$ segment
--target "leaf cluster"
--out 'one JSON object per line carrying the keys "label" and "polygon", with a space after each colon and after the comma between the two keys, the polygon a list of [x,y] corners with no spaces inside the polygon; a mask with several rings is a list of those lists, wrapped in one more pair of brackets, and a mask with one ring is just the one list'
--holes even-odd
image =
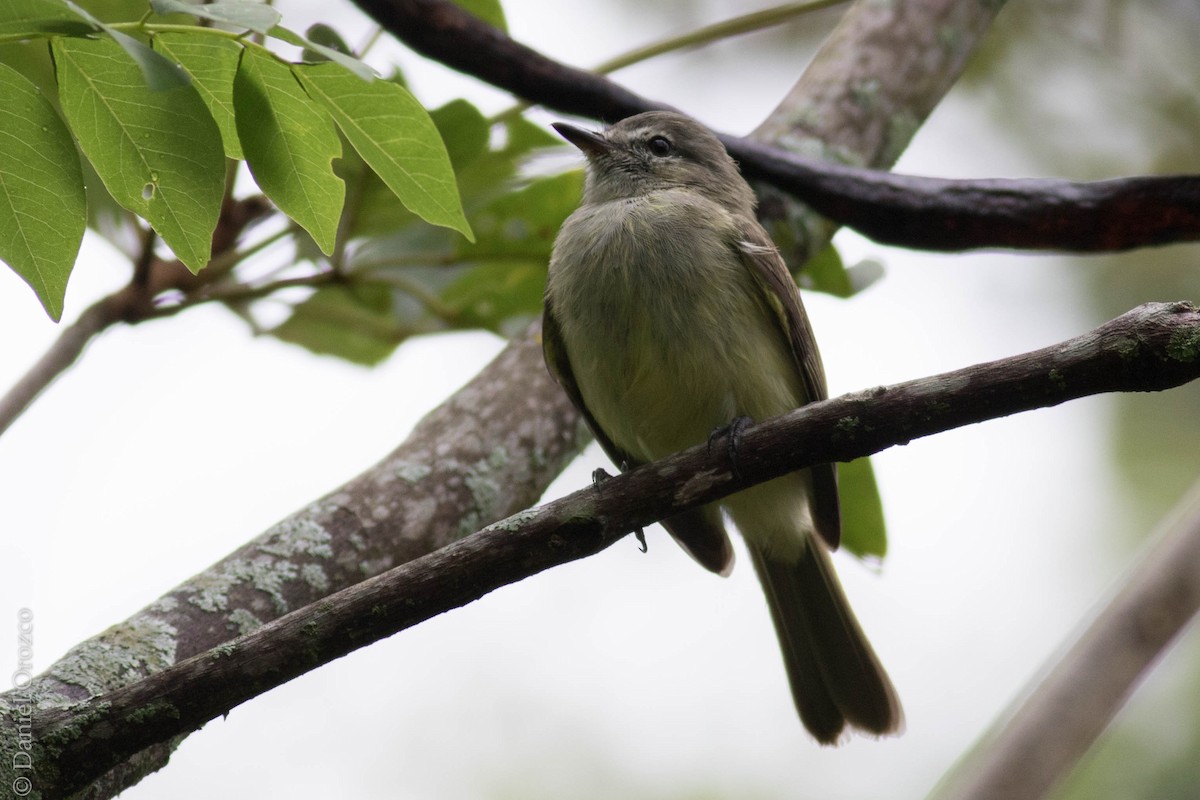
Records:
{"label": "leaf cluster", "polygon": [[[26,71],[0,62],[0,92],[11,100],[0,113],[0,255],[30,285],[54,320],[61,316],[64,293],[89,218],[88,207],[111,203],[145,221],[187,268],[196,274],[211,261],[213,237],[228,190],[226,159],[244,160],[262,192],[309,235],[324,256],[334,254],[347,185],[335,172],[334,161],[353,153],[407,211],[426,221],[471,236],[448,155],[435,125],[419,102],[400,83],[375,79],[373,71],[342,48],[307,39],[279,25],[279,13],[266,5],[240,0],[198,6],[176,0],[154,0],[138,21],[110,23],[69,0],[3,0],[0,4],[0,43],[41,42],[51,56],[52,82],[37,86],[37,68]],[[290,63],[263,45],[271,39],[302,47],[313,63]],[[84,188],[92,171],[106,190],[98,199]],[[16,64],[37,62],[17,57],[6,60]]]}
{"label": "leaf cluster", "polygon": [[540,313],[547,265],[557,229],[578,203],[582,177],[578,171],[542,176],[523,176],[523,165],[542,149],[559,145],[557,138],[520,116],[493,125],[466,100],[455,100],[429,114],[440,132],[458,179],[458,189],[475,238],[469,241],[448,229],[428,226],[402,204],[363,159],[343,158],[338,171],[353,189],[340,224],[345,247],[339,258],[340,268],[353,279],[323,286],[295,307],[289,319],[270,332],[277,337],[315,351],[367,365],[381,361],[408,335],[453,329],[482,328],[508,335]]}
{"label": "leaf cluster", "polygon": [[[516,112],[490,120],[464,99],[427,112],[396,74],[386,81],[357,59],[332,27],[315,25],[304,37],[284,27],[275,8],[248,0],[195,4],[178,0],[89,0],[89,10],[69,0],[0,0],[0,89],[11,101],[0,117],[0,221],[0,257],[29,283],[53,319],[61,317],[65,290],[87,224],[118,243],[162,241],[192,274],[207,271],[179,297],[170,292],[151,298],[159,315],[202,302],[221,301],[259,326],[249,306],[266,298],[287,301],[283,320],[264,332],[284,341],[359,364],[378,364],[409,336],[452,329],[485,328],[507,336],[540,313],[546,269],[556,232],[579,200],[582,173],[533,174],[525,167],[540,151],[563,143]],[[231,198],[236,161],[244,161],[259,190],[291,221],[233,252],[213,252],[214,233]],[[886,547],[882,512],[868,461],[843,470],[842,490],[863,518],[847,519],[844,542],[853,553],[882,556]],[[803,277],[811,288],[847,297],[874,279],[857,280],[830,246],[808,264]],[[295,244],[279,268],[283,279],[251,281],[241,264],[284,237]],[[477,17],[503,29],[503,12],[495,0],[476,0],[461,5]],[[300,61],[291,63],[264,45],[272,41],[303,48]],[[27,50],[40,45],[48,71]],[[299,297],[279,290],[306,287]]]}

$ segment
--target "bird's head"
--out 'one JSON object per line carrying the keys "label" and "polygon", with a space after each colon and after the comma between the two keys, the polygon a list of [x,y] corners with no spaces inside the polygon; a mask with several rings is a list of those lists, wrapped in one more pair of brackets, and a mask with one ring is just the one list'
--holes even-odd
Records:
{"label": "bird's head", "polygon": [[695,191],[734,211],[750,214],[754,207],[754,195],[721,142],[706,126],[678,112],[652,111],[627,118],[601,132],[592,132],[564,123],[554,123],[553,127],[566,139],[582,151],[588,161],[588,174],[583,201],[590,203],[637,197],[666,189],[681,188]]}

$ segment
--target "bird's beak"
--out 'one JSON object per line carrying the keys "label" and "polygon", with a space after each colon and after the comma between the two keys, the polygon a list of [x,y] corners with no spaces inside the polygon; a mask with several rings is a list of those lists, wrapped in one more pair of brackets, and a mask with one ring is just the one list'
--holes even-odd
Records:
{"label": "bird's beak", "polygon": [[612,150],[612,144],[600,134],[585,130],[566,123],[556,122],[551,125],[561,136],[581,150],[587,156],[598,155]]}

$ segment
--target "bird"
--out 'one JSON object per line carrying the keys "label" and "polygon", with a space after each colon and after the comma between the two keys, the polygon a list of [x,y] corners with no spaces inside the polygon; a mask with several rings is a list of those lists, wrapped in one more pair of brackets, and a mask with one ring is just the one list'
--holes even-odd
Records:
{"label": "bird", "polygon": [[[718,138],[703,123],[675,111],[651,111],[630,116],[597,133],[562,122],[552,127],[585,155],[583,201],[561,226],[552,250],[544,296],[542,336],[546,365],[614,464],[624,471],[725,434],[735,448],[740,427],[828,397],[823,366],[797,287],[775,245],[757,219],[755,194]],[[895,689],[849,606],[829,556],[840,542],[841,520],[835,465],[823,464],[788,474],[661,521],[673,538],[704,567],[724,577],[733,569],[734,553],[721,510],[725,509],[742,536],[769,606],[799,719],[819,744],[838,744],[850,729],[877,736],[901,732],[904,717]]]}

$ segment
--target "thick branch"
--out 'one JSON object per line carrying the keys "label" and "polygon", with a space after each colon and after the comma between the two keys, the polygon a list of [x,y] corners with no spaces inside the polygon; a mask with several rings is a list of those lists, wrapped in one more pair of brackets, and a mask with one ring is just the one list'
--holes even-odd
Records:
{"label": "thick branch", "polygon": [[559,63],[516,41],[448,0],[354,0],[356,5],[375,20],[382,28],[415,51],[449,67],[511,92],[521,98],[569,114],[613,121],[644,111],[669,107],[638,95],[599,75]]}
{"label": "thick branch", "polygon": [[[1114,251],[1200,239],[1200,176],[1145,177],[1090,183],[1049,180],[939,180],[840,166],[822,160],[803,158],[753,139],[720,135],[745,174],[790,193],[836,223],[847,225],[882,243],[927,250],[950,251],[997,247],[1078,252]],[[847,76],[842,61],[831,57],[813,64],[839,70],[835,80],[826,81],[825,89],[836,97],[812,96],[811,83],[822,79],[811,70],[794,93],[806,100],[799,115],[791,97],[755,135],[756,140],[794,141],[801,137],[786,125],[795,119],[837,120],[838,130],[856,140],[838,143],[828,130],[815,131],[829,152],[879,165],[890,166],[920,122],[960,72],[971,47],[992,17],[972,4],[955,3],[946,8],[880,5],[874,11],[895,37],[896,20],[912,22],[922,14],[948,14],[938,25],[923,17],[918,20],[933,43],[922,50],[945,57],[945,68],[909,64],[911,72],[900,75],[908,93],[889,109],[879,109],[879,65],[864,57],[861,49],[831,40],[830,47],[853,53],[853,64],[863,75]],[[546,107],[566,113],[613,121],[639,112],[669,106],[634,93],[601,76],[557,62],[517,42],[447,0],[355,0],[380,25],[417,52]],[[942,35],[951,17],[971,32],[953,37]],[[861,94],[869,83],[873,99],[869,109],[847,99]],[[838,104],[841,114],[819,113],[812,107],[826,100]],[[862,30],[845,30],[858,46]],[[858,117],[855,124],[847,124],[847,115]]]}
{"label": "thick branch", "polygon": [[742,488],[815,463],[855,458],[952,428],[1102,392],[1162,390],[1200,377],[1200,311],[1187,303],[1144,305],[1085,335],[1037,352],[814,404],[744,431],[739,453],[739,478],[730,472],[726,450],[701,445],[487,527],[471,536],[294,612],[235,641],[168,668],[141,681],[92,698],[72,708],[36,713],[36,737],[58,774],[48,797],[84,786],[129,755],[193,729],[250,698],[333,659],[552,566],[598,552],[632,530],[680,510],[711,501]]}
{"label": "thick branch", "polygon": [[[204,651],[220,652],[222,644],[283,615],[431,551],[536,502],[548,484],[586,443],[577,413],[542,366],[540,341],[535,328],[517,337],[469,383],[421,421],[402,445],[371,469],[286,518],[216,564],[187,581],[136,614],[76,647],[32,682],[25,692],[43,708],[57,705],[73,716],[77,701],[109,693]],[[166,763],[170,748],[145,749],[89,789],[89,796],[110,796]],[[68,763],[44,754],[38,757],[39,790],[52,785],[53,770]],[[16,733],[17,722],[0,701],[0,743]],[[5,785],[5,764],[0,758],[0,785]]]}
{"label": "thick branch", "polygon": [[1073,646],[1032,691],[1010,720],[965,760],[935,796],[941,800],[1006,800],[1046,796],[1070,771],[1114,717],[1145,672],[1149,670],[1185,626],[1200,612],[1200,483],[1196,484],[1162,527],[1143,559],[1122,583],[1122,587]]}
{"label": "thick branch", "polygon": [[948,252],[982,248],[1003,248],[1081,252],[1114,252],[1149,246],[1200,240],[1200,176],[1139,177],[1090,182],[1043,179],[951,180],[895,174],[804,159],[750,140],[726,144],[740,155],[743,172],[796,196],[826,217],[882,243],[924,250]]}

